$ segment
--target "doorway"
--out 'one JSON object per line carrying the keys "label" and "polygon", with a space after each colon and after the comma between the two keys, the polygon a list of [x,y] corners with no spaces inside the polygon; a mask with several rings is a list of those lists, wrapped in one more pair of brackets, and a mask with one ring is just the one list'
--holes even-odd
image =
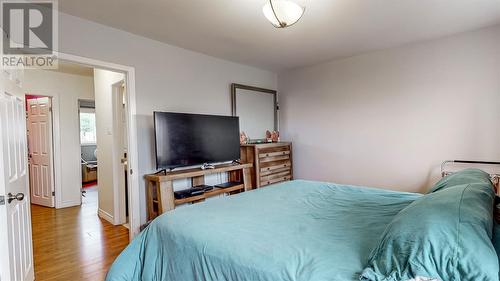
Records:
{"label": "doorway", "polygon": [[79,100],[78,112],[79,118],[80,137],[81,175],[82,173],[81,182],[82,205],[90,209],[95,209],[94,216],[98,209],[98,172],[97,149],[97,132],[96,125],[95,102],[94,100]]}
{"label": "doorway", "polygon": [[[34,94],[26,97],[28,122],[29,158],[33,163],[30,167],[30,184],[33,239],[35,272],[35,276],[43,280],[52,276],[48,271],[60,272],[66,269],[57,265],[66,262],[78,264],[94,261],[90,259],[82,262],[82,257],[99,256],[106,260],[106,267],[126,245],[133,232],[131,222],[132,214],[128,212],[129,186],[132,182],[129,177],[129,133],[129,124],[127,76],[123,73],[69,62],[59,62],[59,70],[25,70],[25,91]],[[63,240],[73,244],[72,256],[61,255],[67,247],[59,247],[57,241]],[[49,160],[42,168],[38,168],[40,161],[36,162],[38,155],[46,155]],[[86,274],[86,267],[74,267],[70,274]],[[43,196],[51,193],[47,203],[38,200],[39,188]],[[58,100],[61,106],[55,106],[52,102]],[[41,174],[39,170],[47,171],[51,175]],[[49,237],[55,243],[45,243]],[[49,258],[54,264],[44,263]],[[81,245],[93,244],[90,248]],[[106,272],[105,267],[98,272]],[[112,246],[115,250],[109,251]]]}
{"label": "doorway", "polygon": [[[96,191],[97,195],[90,198],[98,198],[97,213],[100,217],[115,225],[127,224],[129,212],[129,185],[133,183],[129,178],[130,165],[129,156],[129,122],[127,81],[124,73],[61,61],[59,70],[26,70],[26,94],[28,148],[30,161],[29,178],[30,192],[33,204],[49,207],[63,208],[81,205],[84,201],[87,191]],[[61,100],[61,106],[53,105],[57,100]],[[74,103],[78,104],[73,110]]]}

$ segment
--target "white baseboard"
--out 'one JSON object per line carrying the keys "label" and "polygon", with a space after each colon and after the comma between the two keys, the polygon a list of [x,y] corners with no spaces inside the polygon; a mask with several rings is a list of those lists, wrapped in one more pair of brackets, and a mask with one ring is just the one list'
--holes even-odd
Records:
{"label": "white baseboard", "polygon": [[81,205],[81,202],[79,201],[67,201],[63,202],[60,202],[59,206],[56,201],[56,207],[57,209],[64,208],[79,206]]}
{"label": "white baseboard", "polygon": [[98,216],[103,219],[107,221],[112,224],[114,224],[114,220],[113,216],[99,208],[98,211]]}

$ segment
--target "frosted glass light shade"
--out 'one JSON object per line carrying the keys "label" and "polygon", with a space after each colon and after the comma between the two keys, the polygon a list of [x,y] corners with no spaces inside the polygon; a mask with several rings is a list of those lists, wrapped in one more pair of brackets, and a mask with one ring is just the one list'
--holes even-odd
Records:
{"label": "frosted glass light shade", "polygon": [[280,28],[284,28],[292,25],[296,23],[302,16],[305,10],[305,8],[291,1],[287,0],[270,0],[263,8],[263,12],[265,16],[275,27]]}

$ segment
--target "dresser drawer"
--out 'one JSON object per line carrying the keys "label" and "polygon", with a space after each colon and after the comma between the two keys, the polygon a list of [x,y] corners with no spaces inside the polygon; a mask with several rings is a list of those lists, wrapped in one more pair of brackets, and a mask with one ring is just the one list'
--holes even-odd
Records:
{"label": "dresser drawer", "polygon": [[259,156],[260,159],[264,158],[280,156],[285,156],[289,157],[290,153],[289,149],[284,151],[270,152],[264,153],[260,153]]}
{"label": "dresser drawer", "polygon": [[267,176],[273,174],[284,172],[286,171],[290,173],[291,175],[291,167],[285,167],[283,168],[277,169],[265,171],[261,172],[260,175],[262,177]]}
{"label": "dresser drawer", "polygon": [[287,168],[291,167],[291,161],[287,160],[285,161],[277,161],[273,162],[261,163],[260,167],[260,173],[267,172],[280,169]]}
{"label": "dresser drawer", "polygon": [[290,159],[289,155],[279,155],[277,156],[273,156],[260,158],[260,163],[263,164],[261,163],[273,162],[285,160],[289,160]]}
{"label": "dresser drawer", "polygon": [[261,181],[261,187],[266,186],[272,184],[278,183],[290,180],[291,178],[291,176],[285,176],[283,177],[282,177],[266,181]]}
{"label": "dresser drawer", "polygon": [[286,170],[284,171],[283,171],[275,173],[269,175],[261,176],[260,180],[262,181],[260,182],[265,182],[279,178],[283,178],[288,176],[289,178],[291,175],[290,170]]}

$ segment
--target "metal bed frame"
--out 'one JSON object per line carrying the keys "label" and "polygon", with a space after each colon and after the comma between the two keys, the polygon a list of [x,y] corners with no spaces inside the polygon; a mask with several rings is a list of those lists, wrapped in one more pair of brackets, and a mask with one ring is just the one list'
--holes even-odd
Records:
{"label": "metal bed frame", "polygon": [[[442,177],[444,177],[453,173],[454,172],[446,171],[445,169],[446,165],[455,163],[458,164],[469,164],[490,165],[496,165],[500,166],[500,162],[490,161],[481,161],[461,160],[447,160],[442,162],[441,167],[441,173]],[[497,191],[499,191],[500,185],[500,174],[492,173],[494,174],[489,174],[491,180]]]}

